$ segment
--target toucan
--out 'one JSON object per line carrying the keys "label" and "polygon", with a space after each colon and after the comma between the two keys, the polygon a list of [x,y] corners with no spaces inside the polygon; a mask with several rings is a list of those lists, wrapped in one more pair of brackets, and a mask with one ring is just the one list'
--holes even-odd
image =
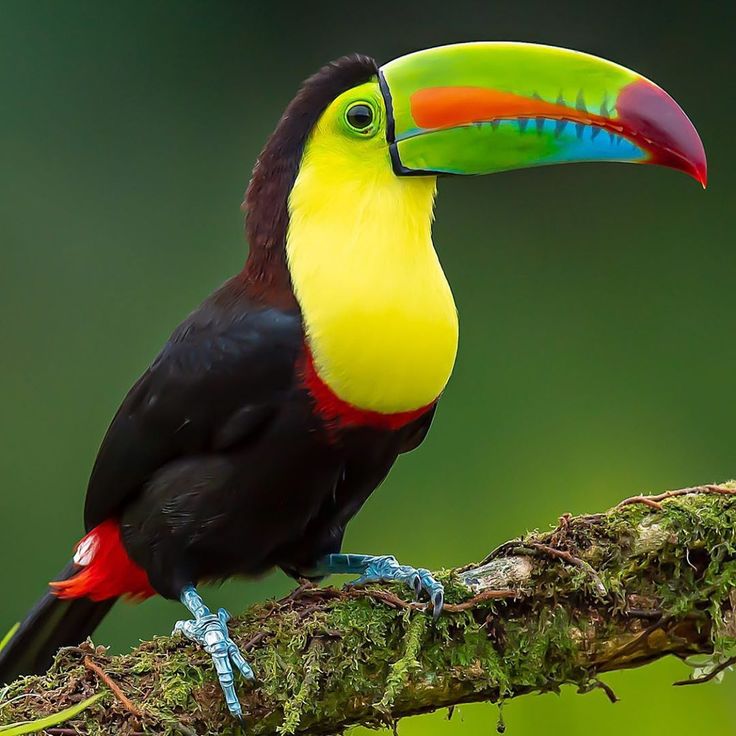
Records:
{"label": "toucan", "polygon": [[209,610],[196,588],[201,583],[238,576],[253,577],[275,568],[316,581],[334,572],[358,575],[358,582],[400,580],[429,598],[435,616],[443,609],[443,586],[428,570],[402,565],[392,556],[341,553],[345,526],[384,479],[399,456],[421,445],[452,371],[458,344],[458,311],[432,242],[433,207],[439,177],[486,174],[525,167],[579,161],[610,161],[658,164],[685,172],[706,186],[706,156],[695,128],[675,101],[657,85],[625,67],[587,54],[550,46],[504,42],[477,42],[443,46],[411,53],[381,66],[365,55],[348,55],[325,66],[302,84],[258,157],[243,203],[249,252],[242,271],[221,286],[175,329],[165,346],[125,397],[103,440],[89,480],[84,511],[85,532],[71,560],[0,651],[0,684],[18,675],[45,671],[59,647],[76,644],[90,634],[120,596],[141,600],[156,594],[182,602],[192,616],[174,628],[210,653],[231,714],[241,716],[234,673],[253,679],[255,674],[227,632],[228,612]]}

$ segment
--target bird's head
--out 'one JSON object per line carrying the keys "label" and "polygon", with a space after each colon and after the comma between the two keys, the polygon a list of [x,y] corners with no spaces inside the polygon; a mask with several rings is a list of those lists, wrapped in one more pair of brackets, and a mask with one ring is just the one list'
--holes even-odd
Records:
{"label": "bird's head", "polygon": [[604,161],[660,164],[686,172],[705,186],[706,162],[703,147],[695,128],[675,101],[658,86],[629,69],[593,56],[561,48],[521,43],[485,42],[453,45],[429,49],[401,57],[377,69],[374,78],[340,93],[324,110],[312,132],[311,146],[323,153],[331,153],[334,162],[359,169],[390,164],[396,176],[485,174],[540,165],[581,161]]}
{"label": "bird's head", "polygon": [[289,218],[289,200],[298,177],[310,177],[325,207],[345,204],[334,193],[359,196],[371,183],[380,182],[386,197],[415,196],[417,190],[432,191],[437,176],[485,174],[541,165],[585,161],[603,161],[657,164],[684,171],[706,186],[706,161],[703,145],[692,123],[674,100],[657,85],[623,66],[581,52],[534,44],[503,42],[476,42],[437,47],[405,55],[380,67],[369,57],[354,55],[334,61],[306,81],[286,110],[257,163],[245,202],[251,249],[262,253],[284,244]]}

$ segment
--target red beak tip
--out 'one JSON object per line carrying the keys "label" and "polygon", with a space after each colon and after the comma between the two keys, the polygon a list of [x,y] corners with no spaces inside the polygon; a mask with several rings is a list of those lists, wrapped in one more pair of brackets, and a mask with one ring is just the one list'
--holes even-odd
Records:
{"label": "red beak tip", "polygon": [[650,143],[651,162],[683,171],[693,177],[706,189],[707,183],[707,164],[703,144],[695,127],[677,103],[663,90],[653,83],[639,78],[622,89],[616,103],[616,107],[619,119],[631,128],[644,136]]}
{"label": "red beak tip", "polygon": [[705,162],[703,162],[693,165],[689,173],[695,180],[699,182],[704,190],[707,188],[708,178],[707,170],[707,166]]}

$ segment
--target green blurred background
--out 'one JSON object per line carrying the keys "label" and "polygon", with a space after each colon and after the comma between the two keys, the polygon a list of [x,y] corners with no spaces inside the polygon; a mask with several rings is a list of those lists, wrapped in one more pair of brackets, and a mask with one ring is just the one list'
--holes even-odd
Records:
{"label": "green blurred background", "polygon": [[[0,513],[3,578],[0,596],[0,629],[17,620],[64,562],[80,533],[84,486],[102,434],[122,397],[180,319],[242,263],[246,253],[239,204],[256,154],[301,80],[323,63],[346,52],[363,51],[383,61],[421,47],[464,40],[503,39],[545,42],[584,50],[624,63],[657,81],[679,101],[698,126],[710,158],[710,189],[669,170],[628,166],[582,165],[524,171],[480,179],[442,182],[434,237],[461,310],[461,347],[456,371],[425,446],[402,461],[347,531],[347,550],[394,553],[407,563],[437,566],[465,563],[528,528],[551,525],[562,512],[600,511],[629,495],[736,476],[734,246],[730,216],[735,209],[732,3],[432,2],[394,4],[197,2],[0,2]],[[525,697],[505,706],[509,734],[733,734],[736,730],[736,674],[717,684],[675,690],[669,683],[688,674],[680,662],[668,661],[637,671],[606,676],[622,700],[613,707],[602,694]],[[117,650],[169,629],[182,610],[175,604],[154,599],[138,607],[119,605],[96,636]],[[450,724],[439,714],[403,721],[401,734],[493,734],[498,711],[491,705],[464,706]],[[207,593],[213,603],[238,610],[252,601],[288,592],[291,582],[278,573],[254,584],[234,582]]]}

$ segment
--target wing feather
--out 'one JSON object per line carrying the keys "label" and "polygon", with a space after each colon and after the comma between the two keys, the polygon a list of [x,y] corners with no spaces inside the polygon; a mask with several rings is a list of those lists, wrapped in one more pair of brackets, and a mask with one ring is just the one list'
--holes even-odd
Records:
{"label": "wing feather", "polygon": [[222,298],[227,284],[178,327],[160,354],[129,392],[115,416],[101,445],[89,482],[85,506],[85,525],[88,530],[119,512],[155,473],[174,460],[236,446],[261,429],[294,387],[294,370],[303,342],[301,319],[297,311],[288,312],[253,304],[245,298]]}

